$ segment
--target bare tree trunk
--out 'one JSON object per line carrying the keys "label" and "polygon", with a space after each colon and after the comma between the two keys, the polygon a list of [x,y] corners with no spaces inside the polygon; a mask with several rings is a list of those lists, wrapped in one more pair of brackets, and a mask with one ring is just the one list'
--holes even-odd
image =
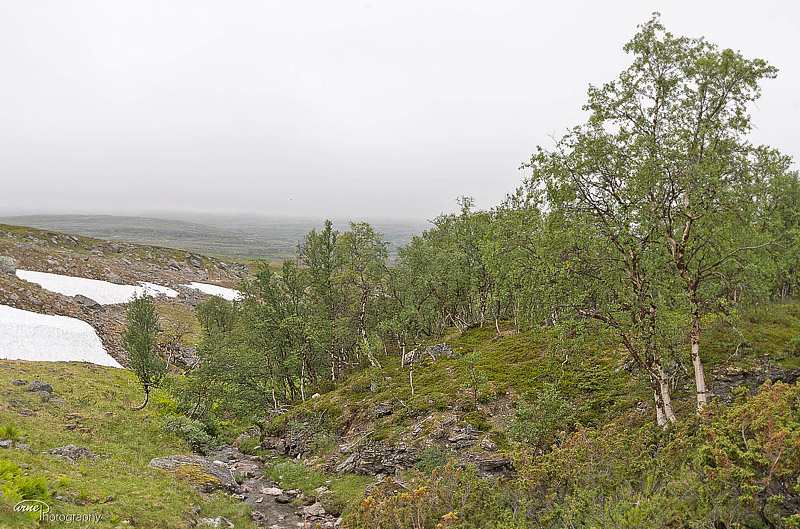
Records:
{"label": "bare tree trunk", "polygon": [[302,401],[305,402],[306,400],[304,392],[305,367],[305,357],[303,357],[301,361],[301,369],[300,388],[300,392]]}
{"label": "bare tree trunk", "polygon": [[677,419],[674,413],[672,405],[668,382],[665,374],[659,364],[654,365],[654,371],[656,375],[659,388],[664,415],[667,421],[671,423],[677,422]]}
{"label": "bare tree trunk", "polygon": [[149,386],[144,386],[145,396],[145,398],[142,404],[138,406],[130,408],[133,411],[143,410],[148,403],[149,399],[149,393],[150,389]]}
{"label": "bare tree trunk", "polygon": [[654,405],[656,413],[657,425],[665,429],[667,422],[666,418],[663,410],[663,405],[661,401],[660,391],[655,388],[653,389]]}
{"label": "bare tree trunk", "polygon": [[707,404],[707,388],[705,380],[703,367],[699,352],[700,348],[700,318],[697,304],[693,301],[692,308],[692,315],[690,336],[691,346],[691,358],[694,369],[697,399],[697,405],[698,411]]}
{"label": "bare tree trunk", "polygon": [[361,308],[359,316],[359,325],[362,339],[363,349],[369,360],[371,365],[374,367],[382,368],[381,364],[378,361],[372,354],[369,348],[366,326],[366,311],[367,295],[364,291],[361,301]]}

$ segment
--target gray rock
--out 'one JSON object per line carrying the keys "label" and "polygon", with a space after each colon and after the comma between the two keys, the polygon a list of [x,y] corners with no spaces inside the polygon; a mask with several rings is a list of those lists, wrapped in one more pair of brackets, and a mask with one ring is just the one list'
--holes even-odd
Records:
{"label": "gray rock", "polygon": [[12,378],[8,381],[14,385],[19,386],[27,385],[29,381],[18,379]]}
{"label": "gray rock", "polygon": [[448,438],[448,442],[451,443],[453,448],[458,450],[470,447],[477,443],[478,439],[478,431],[468,424],[467,426],[459,427],[458,426],[453,428],[453,434]]}
{"label": "gray rock", "polygon": [[287,504],[291,502],[292,498],[288,495],[284,493],[281,494],[275,497],[275,502],[281,504]]}
{"label": "gray rock", "polygon": [[209,492],[219,489],[226,489],[233,492],[238,486],[230,469],[215,465],[211,460],[198,456],[174,455],[152,459],[148,464],[152,467],[165,470],[187,481],[202,492]]}
{"label": "gray rock", "polygon": [[392,409],[390,403],[381,403],[373,408],[372,413],[375,418],[381,418],[389,415],[392,413]]}
{"label": "gray rock", "polygon": [[200,518],[200,524],[211,527],[222,527],[235,528],[234,524],[228,520],[224,517],[218,517],[214,518]]}
{"label": "gray rock", "polygon": [[318,502],[316,502],[309,506],[303,507],[303,513],[305,516],[314,517],[325,516],[326,512],[322,505]]}
{"label": "gray rock", "polygon": [[442,356],[449,358],[455,357],[455,354],[449,346],[445,343],[435,344],[437,345],[428,346],[423,350],[415,349],[406,353],[403,358],[403,363],[406,365],[414,364],[422,360],[427,356],[435,359]]}
{"label": "gray rock", "polygon": [[43,392],[52,393],[53,391],[52,387],[50,384],[40,380],[35,380],[28,386],[28,391],[33,392]]}
{"label": "gray rock", "polygon": [[48,451],[48,453],[57,457],[65,459],[75,464],[79,460],[86,459],[97,460],[98,458],[90,448],[83,446],[77,446],[70,444],[65,446],[54,448]]}
{"label": "gray rock", "polygon": [[487,437],[485,437],[481,442],[480,447],[487,451],[496,451],[498,447],[497,443],[496,443]]}
{"label": "gray rock", "polygon": [[392,445],[388,444],[366,443],[360,447],[335,468],[336,473],[353,473],[367,475],[387,474],[392,475],[397,470],[407,469],[419,460],[418,454],[405,443],[399,443]]}
{"label": "gray rock", "polygon": [[510,473],[512,469],[512,465],[510,460],[498,454],[490,454],[478,452],[474,452],[465,455],[460,462],[460,466],[475,466],[478,470],[478,476],[484,479],[496,479]]}
{"label": "gray rock", "polygon": [[11,275],[15,275],[17,270],[18,262],[13,258],[9,256],[0,256],[0,273],[3,273]]}
{"label": "gray rock", "polygon": [[75,296],[74,297],[75,301],[80,305],[85,307],[93,311],[98,312],[105,312],[105,310],[101,304],[90,298],[80,294]]}

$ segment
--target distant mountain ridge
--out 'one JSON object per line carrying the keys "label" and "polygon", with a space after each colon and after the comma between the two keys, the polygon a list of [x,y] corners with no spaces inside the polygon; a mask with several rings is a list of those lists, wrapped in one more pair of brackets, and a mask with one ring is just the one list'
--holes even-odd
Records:
{"label": "distant mountain ridge", "polygon": [[[133,243],[163,246],[206,254],[244,259],[263,259],[274,263],[294,256],[298,240],[313,228],[322,228],[323,220],[255,216],[251,215],[214,215],[192,214],[181,215],[185,219],[140,216],[92,215],[70,214],[66,215],[32,215],[0,217],[0,223],[29,226],[109,240],[122,240]],[[396,247],[404,245],[428,226],[425,222],[380,220],[371,224],[379,231],[385,233],[386,240],[390,242],[390,252],[395,253]],[[338,230],[346,230],[347,221],[340,221],[335,223]]]}

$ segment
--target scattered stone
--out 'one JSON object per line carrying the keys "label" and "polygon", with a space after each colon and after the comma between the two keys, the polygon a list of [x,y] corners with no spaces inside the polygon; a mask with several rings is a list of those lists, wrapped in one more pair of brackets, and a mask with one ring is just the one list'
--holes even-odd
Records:
{"label": "scattered stone", "polygon": [[366,443],[357,449],[344,461],[335,468],[336,473],[353,473],[365,475],[373,475],[382,474],[393,475],[398,470],[403,470],[409,468],[420,459],[417,454],[407,443],[388,444]]}
{"label": "scattered stone", "polygon": [[287,504],[291,502],[292,498],[288,495],[284,493],[276,497],[275,498],[275,502],[279,504]]}
{"label": "scattered stone", "polygon": [[453,427],[453,434],[447,439],[454,449],[459,450],[470,447],[477,443],[479,432],[471,426],[469,425],[462,427]]}
{"label": "scattered stone", "polygon": [[14,385],[19,386],[27,385],[29,381],[18,379],[12,378],[8,381]]}

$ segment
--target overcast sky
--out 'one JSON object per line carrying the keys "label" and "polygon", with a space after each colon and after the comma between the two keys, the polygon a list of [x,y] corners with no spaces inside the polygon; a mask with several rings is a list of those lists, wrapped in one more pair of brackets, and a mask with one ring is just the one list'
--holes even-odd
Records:
{"label": "overcast sky", "polygon": [[483,208],[495,205],[525,177],[518,167],[538,145],[552,146],[552,137],[585,120],[581,109],[588,85],[612,80],[630,61],[621,48],[655,9],[669,31],[680,35],[697,36],[769,61],[781,70],[777,79],[764,84],[763,98],[753,110],[757,142],[769,144],[797,158],[800,153],[800,5],[793,1],[562,1],[558,2],[454,1],[146,1],[0,0],[0,215],[28,213],[145,213],[158,210],[261,213],[272,215],[429,218],[454,208],[457,195],[472,195]]}

